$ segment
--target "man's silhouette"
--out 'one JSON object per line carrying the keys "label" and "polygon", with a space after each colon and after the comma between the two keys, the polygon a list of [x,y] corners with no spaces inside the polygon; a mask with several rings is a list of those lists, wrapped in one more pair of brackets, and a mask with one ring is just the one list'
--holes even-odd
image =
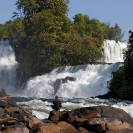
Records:
{"label": "man's silhouette", "polygon": [[61,102],[58,98],[58,96],[55,96],[55,99],[53,101],[53,105],[50,106],[55,110],[60,110],[61,106],[62,108]]}

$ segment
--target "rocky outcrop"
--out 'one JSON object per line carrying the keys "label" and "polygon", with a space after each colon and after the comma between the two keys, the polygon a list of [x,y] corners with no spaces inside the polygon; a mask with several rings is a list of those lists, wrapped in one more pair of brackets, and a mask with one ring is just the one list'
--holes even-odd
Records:
{"label": "rocky outcrop", "polygon": [[36,124],[43,124],[41,125],[45,124],[42,122],[34,116],[33,116],[31,112],[24,107],[22,106],[18,106],[14,100],[6,94],[4,90],[2,89],[0,89],[0,133],[30,133],[36,131],[35,129],[34,131],[34,126],[35,128]]}
{"label": "rocky outcrop", "polygon": [[133,126],[133,118],[124,111],[120,109],[111,107],[109,106],[95,106],[91,107],[88,107],[76,109],[72,111],[65,111],[61,112],[57,111],[52,111],[50,114],[48,119],[51,121],[55,122],[66,121],[66,122],[71,124],[72,125],[77,129],[90,131],[94,133],[106,133],[104,132],[111,133],[117,133],[115,132],[125,133],[129,131],[130,132],[128,133],[133,132],[132,124]]}
{"label": "rocky outcrop", "polygon": [[22,106],[18,106],[14,100],[6,94],[4,90],[0,88],[0,133],[133,133],[133,127],[132,129],[133,121],[133,120],[130,115],[129,115],[124,111],[120,109],[111,107],[109,106],[97,106],[81,108],[70,111],[51,111],[47,123],[44,123],[34,116],[26,107]]}
{"label": "rocky outcrop", "polygon": [[14,100],[9,96],[7,95],[3,89],[0,89],[0,133],[64,133],[77,132],[77,129],[72,125],[64,121],[58,122],[58,123],[56,122],[44,123],[33,115],[32,114],[26,107],[22,106],[18,106]]}
{"label": "rocky outcrop", "polygon": [[38,126],[38,130],[39,132],[37,133],[77,133],[77,131],[75,127],[68,123],[63,121],[61,121],[57,123],[48,123],[41,126]]}

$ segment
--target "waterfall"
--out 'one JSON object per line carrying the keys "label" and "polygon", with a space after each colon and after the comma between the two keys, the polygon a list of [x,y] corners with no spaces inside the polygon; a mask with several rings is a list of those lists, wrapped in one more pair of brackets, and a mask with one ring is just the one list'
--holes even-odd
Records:
{"label": "waterfall", "polygon": [[[93,65],[95,64],[90,64],[75,66],[69,66],[61,67],[54,69],[51,73],[40,76],[33,77],[29,79],[26,83],[22,85],[18,92],[16,89],[16,85],[18,82],[16,76],[16,70],[18,66],[18,64],[15,59],[15,55],[13,50],[9,43],[9,39],[3,40],[5,39],[1,39],[0,42],[0,87],[5,89],[7,94],[10,94],[11,96],[18,95],[16,96],[37,97],[46,97],[44,98],[55,97],[53,96],[58,95],[61,97],[73,98],[74,97],[81,98],[85,98],[100,95],[106,94],[108,91],[107,84],[111,79],[112,78],[111,74],[112,72],[117,70],[122,64],[116,62],[123,62],[123,56],[122,51],[126,48],[127,44],[126,43],[111,41],[108,40],[104,41],[104,58],[106,63],[114,63],[112,64],[101,64]],[[74,81],[66,80],[65,82],[62,80],[66,78],[67,77],[71,77],[77,80]]]}
{"label": "waterfall", "polygon": [[[72,97],[81,98],[85,98],[100,95],[106,94],[108,92],[107,83],[112,78],[111,76],[111,72],[116,71],[121,65],[121,63],[115,63],[115,64],[108,65],[110,64],[100,65],[102,64],[94,65],[95,64],[89,65],[70,66],[62,67],[58,68],[53,70],[51,73],[40,76],[36,76],[36,77],[30,79],[22,89],[21,95],[28,97],[41,97],[50,98],[55,96],[56,95],[61,96],[59,97],[74,98]],[[61,83],[61,84],[58,89],[56,87],[55,89],[55,84],[58,79],[63,79],[68,76],[71,77],[73,77],[77,80],[73,81],[68,81],[64,83]]]}
{"label": "waterfall", "polygon": [[15,87],[17,83],[16,82],[16,70],[18,66],[18,64],[15,59],[15,54],[11,46],[10,47],[9,39],[0,39],[0,88],[1,88],[5,89],[8,94],[10,94],[15,93],[12,91],[16,89]]}
{"label": "waterfall", "polygon": [[124,61],[123,58],[123,52],[126,48],[128,44],[124,42],[119,42],[119,40],[116,44],[116,41],[112,40],[107,40],[105,41],[104,42],[104,56],[103,54],[104,58],[104,62],[109,63],[123,62]]}

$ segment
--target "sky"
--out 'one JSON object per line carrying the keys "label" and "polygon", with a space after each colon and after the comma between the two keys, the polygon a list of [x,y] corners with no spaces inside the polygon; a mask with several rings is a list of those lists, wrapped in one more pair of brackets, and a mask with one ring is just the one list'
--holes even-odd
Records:
{"label": "sky", "polygon": [[[76,14],[80,13],[84,15],[86,14],[87,15],[91,18],[89,19],[97,19],[101,22],[107,23],[105,22],[110,22],[111,26],[115,26],[116,22],[119,25],[123,32],[125,32],[124,36],[122,40],[127,42],[129,38],[129,33],[128,35],[129,30],[133,30],[133,0],[70,0],[69,6],[68,4],[69,10],[68,16],[73,22],[73,18]],[[4,24],[6,21],[11,20],[14,11],[16,11],[16,6],[15,4],[16,0],[0,0],[0,23]]]}

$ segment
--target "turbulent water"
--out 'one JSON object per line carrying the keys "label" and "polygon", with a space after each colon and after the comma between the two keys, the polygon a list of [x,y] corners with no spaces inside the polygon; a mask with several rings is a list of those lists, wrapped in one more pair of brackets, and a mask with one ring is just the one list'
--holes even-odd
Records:
{"label": "turbulent water", "polygon": [[18,66],[18,64],[15,59],[15,54],[12,48],[9,43],[9,40],[7,39],[3,40],[5,39],[1,39],[0,42],[0,87],[5,89],[7,92],[8,93],[10,94],[15,91],[15,86],[17,86],[16,75],[16,69]]}
{"label": "turbulent water", "polygon": [[[121,63],[115,63],[115,64],[108,65],[110,64],[100,65],[102,64],[96,65],[88,65],[74,66],[70,66],[62,67],[55,69],[50,73],[45,75],[39,76],[32,78],[25,84],[21,88],[21,95],[28,97],[30,96],[33,97],[42,97],[46,98],[53,97],[56,95],[67,98],[86,98],[94,96],[106,94],[108,92],[107,83],[110,81],[111,77],[111,72],[116,71],[121,65]],[[63,79],[68,76],[76,78],[75,79],[75,81],[69,81],[69,80],[65,83],[61,83],[63,82],[59,79]],[[59,83],[56,81],[60,81]]]}
{"label": "turbulent water", "polygon": [[[112,77],[111,73],[121,67],[123,60],[123,56],[122,51],[127,47],[126,43],[111,41],[108,40],[104,41],[104,51],[103,55],[105,64],[93,64],[74,66],[67,66],[54,69],[51,73],[40,76],[32,77],[24,84],[18,89],[18,82],[16,75],[16,68],[18,67],[18,63],[16,61],[14,52],[9,43],[9,40],[2,40],[1,38],[0,43],[0,86],[5,89],[7,94],[11,95],[19,105],[25,105],[40,119],[44,119],[48,117],[50,111],[52,110],[50,106],[53,98],[57,94],[61,99],[63,106],[62,110],[71,110],[76,108],[97,105],[108,105],[124,109],[127,112],[133,117],[132,108],[133,108],[132,101],[125,101],[109,99],[110,100],[102,100],[95,98],[91,98],[89,97],[106,94],[108,91],[108,83]],[[63,80],[68,76],[74,78],[74,81],[66,80],[63,84]]]}

